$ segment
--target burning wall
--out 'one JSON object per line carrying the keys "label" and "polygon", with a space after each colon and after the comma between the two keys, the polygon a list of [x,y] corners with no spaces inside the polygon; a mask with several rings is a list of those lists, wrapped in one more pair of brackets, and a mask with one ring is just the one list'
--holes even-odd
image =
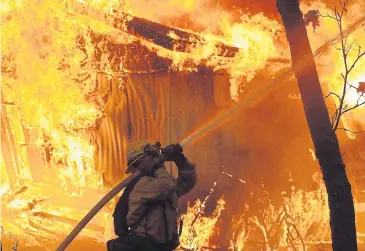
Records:
{"label": "burning wall", "polygon": [[[3,4],[2,73],[2,103],[6,109],[2,110],[2,177],[2,221],[5,233],[14,232],[21,245],[53,248],[104,194],[105,190],[123,177],[124,148],[128,140],[147,137],[167,143],[181,140],[215,114],[225,110],[235,102],[231,98],[246,99],[271,80],[285,64],[268,61],[270,57],[283,59],[288,55],[280,35],[280,25],[262,15],[244,16],[242,20],[212,5],[206,7],[191,3],[176,7],[182,3],[173,1],[167,6],[176,12],[146,12],[135,6],[131,13],[165,24],[182,26],[183,16],[202,12],[195,7],[204,7],[205,14],[197,17],[196,22],[187,22],[195,32],[203,28],[216,32],[202,35],[205,39],[227,43],[240,49],[240,57],[229,59],[214,56],[215,42],[199,47],[189,55],[173,53],[127,35],[100,22],[96,22],[84,15],[69,13],[61,2],[51,6],[46,2],[18,1],[13,9]],[[188,156],[198,164],[199,185],[183,202],[202,199],[212,193],[203,206],[198,203],[188,210],[183,248],[210,246],[232,246],[239,250],[259,249],[263,246],[288,246],[294,241],[299,248],[303,237],[306,245],[328,240],[328,222],[324,192],[318,176],[311,177],[319,169],[312,157],[310,140],[295,81],[289,79],[258,99],[223,127],[207,136],[186,150]],[[341,142],[352,180],[356,175],[355,198],[362,203],[363,177],[356,174],[363,173],[363,139],[361,134],[350,140],[348,134],[340,132]],[[104,209],[81,234],[82,245],[96,239],[101,250],[105,240],[111,237],[110,214],[114,201]],[[339,84],[334,76],[340,65],[328,69],[319,64],[322,81]],[[329,37],[323,33],[334,30],[331,26],[317,37],[309,30],[315,47]],[[120,3],[96,1],[90,5],[111,12],[109,7]],[[361,118],[364,110],[359,110],[357,116],[348,118],[363,126]],[[195,237],[192,242],[189,232],[205,232],[202,239]],[[339,57],[332,51],[323,56],[328,60]],[[361,234],[364,228],[359,214],[357,225]],[[362,79],[361,66],[355,78]],[[210,19],[212,27],[204,27]],[[13,241],[6,236],[6,244]],[[231,231],[222,231],[227,225]],[[174,14],[182,17],[173,20]],[[210,191],[215,181],[214,193]],[[222,196],[226,204],[219,200]],[[76,250],[80,246],[69,247]],[[128,4],[139,4],[135,1]]]}

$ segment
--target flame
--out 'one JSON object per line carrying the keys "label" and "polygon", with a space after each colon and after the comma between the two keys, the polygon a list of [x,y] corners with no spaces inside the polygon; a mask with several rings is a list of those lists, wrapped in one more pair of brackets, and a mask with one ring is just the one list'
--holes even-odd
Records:
{"label": "flame", "polygon": [[[1,153],[1,184],[0,188],[2,217],[1,223],[5,230],[17,234],[23,246],[42,245],[69,232],[73,227],[105,193],[101,174],[96,172],[94,160],[95,148],[93,133],[98,121],[103,116],[104,100],[97,92],[96,72],[102,72],[110,78],[116,78],[128,71],[122,63],[116,66],[109,57],[111,52],[104,48],[104,43],[94,43],[91,33],[103,34],[114,43],[128,43],[136,40],[162,57],[171,59],[173,68],[195,72],[198,64],[203,64],[217,71],[225,71],[230,75],[232,99],[238,100],[245,84],[253,80],[259,71],[267,67],[269,59],[290,55],[277,38],[282,29],[277,21],[269,19],[263,14],[240,14],[240,19],[210,1],[179,1],[175,0],[157,1],[108,1],[104,0],[74,1],[86,7],[94,8],[112,16],[117,16],[125,12],[199,35],[203,42],[197,44],[190,53],[173,52],[126,34],[97,18],[72,11],[69,4],[73,1],[9,0],[1,2],[2,99],[11,104],[2,109],[2,116],[9,130],[6,134],[9,138],[7,143],[13,147],[15,152]],[[302,245],[301,235],[306,243],[328,241],[328,210],[323,184],[318,181],[318,190],[310,193],[296,191],[284,200],[284,206],[278,208],[268,205],[266,219],[256,215],[245,222],[243,215],[234,220],[236,232],[231,244],[241,250],[248,246],[254,235],[260,232],[265,243],[272,242],[273,235],[265,230],[279,218],[286,218],[277,229],[279,237],[274,244],[281,246]],[[224,210],[225,201],[221,198],[217,203],[216,209],[211,216],[203,215],[205,203],[198,200],[188,210],[184,218],[187,225],[184,229],[181,241],[182,247],[198,250],[214,245],[212,239],[219,230],[219,219]],[[332,92],[341,93],[342,82],[339,72],[343,71],[343,62],[338,51],[334,49],[319,59],[325,67],[319,66],[321,82],[327,84]],[[111,212],[116,202],[112,201],[86,228],[81,235],[103,242],[113,237]],[[358,83],[365,80],[365,61],[361,59],[348,80],[353,85],[346,97],[347,104],[352,105],[362,99],[356,91]],[[322,27],[315,34],[308,29],[312,45],[316,47],[338,32],[333,22],[323,21]],[[351,127],[358,121],[365,130],[364,111],[364,105],[341,118],[344,125]],[[232,58],[217,57],[218,47],[222,43],[237,47],[239,52]],[[364,12],[364,5],[357,4],[349,12],[352,16],[346,16],[345,27]],[[31,161],[28,150],[42,152],[44,158]],[[361,31],[355,31],[349,38],[363,43]],[[306,9],[317,8],[324,12],[329,9],[321,3],[314,3]],[[98,60],[95,55],[96,48],[104,52]],[[178,38],[176,33],[170,32],[169,37]],[[294,240],[288,241],[289,234],[295,235]],[[316,227],[315,233],[309,233],[312,226]],[[350,54],[349,61],[354,60],[355,54]],[[247,180],[238,179],[243,185]]]}
{"label": "flame", "polygon": [[221,198],[217,203],[217,207],[213,213],[210,217],[204,217],[200,211],[204,209],[204,206],[200,200],[197,200],[193,206],[189,206],[187,212],[183,217],[184,223],[184,228],[181,237],[181,247],[191,250],[199,250],[205,246],[210,247],[209,241],[212,236],[215,232],[217,227],[216,225],[219,218],[224,208],[225,201]]}
{"label": "flame", "polygon": [[[95,76],[95,72],[87,62],[85,66],[81,65],[89,55],[79,49],[75,42],[80,34],[86,30],[85,26],[78,27],[74,25],[75,21],[67,17],[64,6],[56,1],[53,6],[45,2],[29,1],[22,3],[21,8],[18,12],[10,14],[11,20],[2,25],[3,32],[2,43],[3,56],[7,57],[4,63],[16,71],[15,76],[7,76],[7,71],[4,75],[2,88],[6,99],[15,102],[22,120],[21,124],[26,127],[35,127],[40,128],[44,139],[44,144],[52,145],[52,163],[63,163],[70,169],[75,168],[79,170],[84,168],[88,171],[93,170],[93,146],[89,144],[89,138],[84,131],[93,126],[101,114],[100,110],[93,104],[85,101],[85,95],[94,89],[95,81],[91,79]],[[67,176],[77,183],[80,179],[69,172]],[[41,135],[34,143],[38,144],[43,140]],[[88,78],[80,83],[81,78]],[[18,131],[15,135],[22,135]],[[94,185],[100,185],[97,181]]]}
{"label": "flame", "polygon": [[[357,91],[359,85],[365,78],[365,57],[362,57],[356,64],[348,77],[348,81],[347,90],[344,101],[344,105],[348,105],[348,109],[362,103],[359,107],[344,114],[341,119],[344,128],[356,131],[363,131],[365,127],[365,96]],[[324,86],[328,86],[328,92],[333,92],[337,94],[341,97],[343,93],[344,81],[341,74],[345,75],[345,68],[340,41],[333,45],[331,50],[325,55],[318,58],[317,64],[319,75],[321,82]],[[339,31],[336,21],[330,18],[320,18],[321,25],[314,34],[311,26],[308,26],[308,34],[313,47],[317,47],[325,41],[337,35]],[[347,63],[349,67],[354,63],[358,55],[358,49],[360,45],[362,51],[365,46],[365,42],[363,38],[363,29],[359,29],[351,33],[347,38],[347,47],[353,42],[353,48],[348,55]],[[362,17],[365,9],[364,3],[360,1],[353,1],[357,3],[348,6],[348,10],[345,14],[342,22],[344,30],[356,20]],[[322,15],[326,15],[328,13],[332,15],[333,11],[329,6],[319,2],[315,2],[310,5],[302,5],[303,13],[311,9],[319,10]],[[332,95],[333,102],[339,108],[339,99]],[[355,135],[347,130],[348,137],[354,139]],[[334,113],[334,107],[330,107],[330,112]]]}
{"label": "flame", "polygon": [[[95,146],[91,143],[92,137],[90,131],[102,114],[101,109],[93,102],[89,102],[85,97],[94,91],[96,84],[96,72],[93,66],[93,48],[88,31],[89,27],[102,28],[99,24],[88,24],[83,17],[70,17],[62,1],[55,1],[51,4],[47,1],[3,1],[1,9],[2,13],[2,96],[6,101],[13,102],[14,106],[8,106],[2,111],[7,117],[13,139],[7,143],[13,144],[18,155],[11,159],[15,167],[15,173],[7,172],[7,177],[2,176],[1,190],[4,191],[2,200],[9,203],[2,205],[4,220],[1,225],[7,230],[22,237],[25,228],[43,237],[49,236],[49,232],[62,233],[70,231],[70,220],[82,218],[88,209],[81,209],[73,197],[79,197],[85,194],[100,196],[103,190],[101,176],[94,170],[94,156]],[[27,151],[45,151],[44,158],[30,165]],[[28,238],[23,245],[37,245],[36,238]],[[81,36],[86,38],[82,47],[78,42]],[[33,222],[43,218],[45,220],[39,225]],[[85,203],[89,204],[90,199],[83,199]],[[6,166],[6,170],[12,170],[12,166]],[[63,216],[55,222],[55,216]],[[100,190],[100,195],[92,189]],[[55,203],[60,206],[55,208]]]}
{"label": "flame", "polygon": [[[230,16],[226,13],[220,13],[216,20],[219,20],[219,24],[212,23],[220,28],[216,31],[222,35],[215,35],[202,33],[201,35],[209,42],[198,47],[187,55],[178,54],[176,53],[172,55],[168,52],[163,53],[159,51],[157,53],[162,56],[171,58],[176,65],[181,65],[187,60],[191,59],[196,65],[204,61],[208,66],[212,66],[214,70],[225,70],[231,75],[231,95],[233,99],[237,100],[239,93],[244,81],[248,82],[252,80],[257,72],[265,67],[269,58],[278,56],[279,52],[275,49],[274,42],[274,35],[280,28],[276,22],[268,19],[263,15],[259,14],[252,16],[246,15],[242,15],[240,22],[233,22]],[[231,59],[225,59],[214,56],[217,52],[216,47],[220,42],[239,48],[239,52]]]}

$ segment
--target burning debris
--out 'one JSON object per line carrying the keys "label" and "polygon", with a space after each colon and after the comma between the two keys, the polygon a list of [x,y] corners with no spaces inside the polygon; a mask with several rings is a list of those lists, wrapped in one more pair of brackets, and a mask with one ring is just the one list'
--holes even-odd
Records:
{"label": "burning debris", "polygon": [[[140,38],[151,42],[166,49],[177,52],[191,53],[199,46],[204,46],[210,42],[200,35],[167,26],[141,18],[136,17],[126,13],[120,13],[118,16],[108,15],[99,10],[93,8],[80,2],[74,1],[69,1],[67,7],[71,10],[95,19],[111,26],[117,29]],[[226,57],[234,57],[239,52],[239,48],[221,43],[223,42],[216,41],[216,46],[214,54],[215,56]]]}
{"label": "burning debris", "polygon": [[[281,40],[282,28],[276,20],[270,19],[263,14],[242,14],[242,19],[236,19],[232,12],[215,7],[203,8],[195,18],[204,24],[205,32],[200,32],[193,24],[189,29],[176,26],[162,18],[156,21],[136,14],[118,1],[25,1],[6,1],[1,5],[2,23],[1,102],[2,106],[1,155],[1,186],[2,226],[17,236],[15,245],[10,237],[1,242],[14,250],[19,247],[54,248],[62,239],[114,184],[116,180],[122,179],[125,159],[125,146],[130,139],[147,137],[161,139],[165,142],[185,136],[185,127],[199,127],[199,118],[226,108],[269,80],[288,63],[289,52]],[[247,138],[248,145],[240,145],[238,139],[246,128],[235,126],[232,142],[227,135],[220,136],[222,148],[209,143],[204,153],[193,150],[194,157],[207,159],[197,168],[211,168],[200,173],[204,180],[209,175],[221,174],[220,165],[226,165],[223,174],[233,179],[232,183],[239,183],[239,191],[248,196],[242,202],[227,199],[225,195],[238,188],[229,183],[218,182],[207,200],[200,194],[185,199],[191,201],[184,216],[186,221],[181,240],[181,250],[218,250],[224,240],[232,250],[255,250],[284,247],[298,250],[330,241],[325,190],[318,177],[309,191],[298,187],[273,200],[265,199],[270,193],[261,186],[262,180],[250,172],[251,167],[268,166],[269,161],[280,167],[285,161],[266,153],[253,151],[257,146],[254,137]],[[95,250],[104,250],[106,241],[114,237],[111,220],[116,200],[109,202],[81,234],[86,240],[95,242]],[[337,50],[327,50],[328,46],[317,51],[320,78],[322,83],[327,83],[331,92],[340,93],[342,85],[337,73],[344,67]],[[335,36],[338,32],[324,20],[319,28],[318,10],[327,11],[326,7],[319,8],[314,2],[305,16],[306,25],[311,24],[317,34],[309,34],[314,47]],[[345,100],[352,105],[365,93],[364,78],[364,60],[359,60],[349,83],[357,88],[350,88]],[[348,13],[356,13],[346,19],[347,35],[357,38],[360,44],[365,19],[350,7]],[[364,127],[363,108],[341,118],[342,124]],[[221,221],[230,222],[233,230],[225,236]],[[217,153],[229,159],[239,159],[236,164],[226,164],[227,159],[215,159]],[[201,93],[212,93],[212,97],[199,104],[204,97]],[[280,96],[273,92],[273,108]],[[185,110],[196,115],[196,119],[186,117]],[[355,160],[364,156],[352,149]],[[243,208],[232,218],[232,208]],[[190,101],[176,106],[187,95]],[[176,17],[184,17],[176,5]],[[164,135],[174,127],[179,128],[170,135]],[[275,155],[280,146],[271,146]],[[275,127],[278,121],[274,118],[270,126]],[[292,169],[285,164],[280,171]],[[295,156],[305,163],[305,156]],[[245,176],[234,174],[245,170]],[[258,190],[251,194],[244,189]],[[237,148],[249,149],[247,154]],[[211,183],[201,184],[202,190]],[[261,110],[265,117],[272,115]],[[273,175],[265,171],[263,177]],[[299,128],[293,135],[302,133]],[[180,118],[172,120],[176,113]],[[290,110],[286,106],[282,113]],[[309,152],[307,157],[313,162]],[[214,159],[214,165],[208,159]]]}

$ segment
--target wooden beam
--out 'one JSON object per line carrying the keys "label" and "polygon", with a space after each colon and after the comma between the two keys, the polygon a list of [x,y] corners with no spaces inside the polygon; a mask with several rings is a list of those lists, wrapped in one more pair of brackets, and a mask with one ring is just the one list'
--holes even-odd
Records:
{"label": "wooden beam", "polygon": [[[166,26],[146,19],[133,16],[127,13],[123,13],[120,17],[110,15],[83,3],[72,0],[66,3],[67,8],[72,12],[90,17],[95,20],[111,26],[121,31],[151,42],[169,50],[179,52],[190,53],[199,46],[209,43],[203,37],[197,34],[179,29]],[[240,49],[236,47],[222,43],[217,41],[217,49],[216,56],[227,57],[233,57],[238,53]]]}

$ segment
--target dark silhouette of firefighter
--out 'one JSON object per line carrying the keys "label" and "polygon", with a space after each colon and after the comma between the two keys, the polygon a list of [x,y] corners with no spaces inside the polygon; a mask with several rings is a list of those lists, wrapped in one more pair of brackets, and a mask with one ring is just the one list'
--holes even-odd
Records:
{"label": "dark silhouette of firefighter", "polygon": [[[179,246],[179,239],[182,229],[182,224],[178,209],[178,198],[189,192],[196,185],[196,176],[195,165],[189,162],[182,152],[183,150],[179,144],[173,144],[161,149],[158,146],[149,144],[147,141],[136,141],[129,145],[127,153],[128,163],[128,168],[125,173],[134,173],[137,169],[141,171],[143,175],[126,187],[122,195],[117,204],[113,215],[114,219],[114,227],[115,233],[120,237],[107,242],[107,247],[108,251],[171,251]],[[167,171],[163,163],[157,164],[156,159],[162,153],[166,161],[174,161],[178,170],[178,178],[176,179]]]}

